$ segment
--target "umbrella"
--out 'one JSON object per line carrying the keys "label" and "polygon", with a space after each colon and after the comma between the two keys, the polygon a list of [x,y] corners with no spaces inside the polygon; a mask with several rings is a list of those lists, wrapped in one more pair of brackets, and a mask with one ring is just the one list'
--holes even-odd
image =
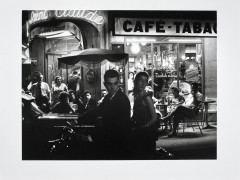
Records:
{"label": "umbrella", "polygon": [[64,56],[58,59],[60,62],[68,65],[72,65],[76,64],[81,61],[85,62],[86,63],[99,63],[105,60],[107,60],[111,62],[116,62],[120,61],[124,59],[127,60],[128,56],[128,54],[117,51],[109,50],[105,49],[93,48],[89,48],[91,49],[86,49],[81,51],[77,51],[76,53]]}

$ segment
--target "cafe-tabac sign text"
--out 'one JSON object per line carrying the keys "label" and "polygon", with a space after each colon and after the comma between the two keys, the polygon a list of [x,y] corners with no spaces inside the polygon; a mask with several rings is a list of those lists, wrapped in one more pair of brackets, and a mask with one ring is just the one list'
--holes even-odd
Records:
{"label": "cafe-tabac sign text", "polygon": [[115,21],[115,35],[168,35],[179,36],[177,35],[184,36],[217,36],[217,26],[216,22],[212,21],[191,20],[177,19],[149,19],[129,18],[116,18]]}

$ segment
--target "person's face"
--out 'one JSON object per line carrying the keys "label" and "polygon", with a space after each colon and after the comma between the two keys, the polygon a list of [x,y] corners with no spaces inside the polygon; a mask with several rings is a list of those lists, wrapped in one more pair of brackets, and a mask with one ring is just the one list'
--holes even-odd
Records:
{"label": "person's face", "polygon": [[63,103],[69,103],[69,97],[67,97],[63,99],[62,102]]}
{"label": "person's face", "polygon": [[43,75],[40,75],[39,83],[40,82],[44,81],[43,80]]}
{"label": "person's face", "polygon": [[148,83],[148,77],[144,76],[140,76],[137,81],[136,83],[137,87],[137,88],[139,91],[143,91],[146,87]]}
{"label": "person's face", "polygon": [[117,77],[112,77],[114,78],[107,78],[105,82],[104,83],[105,86],[107,90],[110,94],[110,95],[114,95],[119,89],[119,81]]}
{"label": "person's face", "polygon": [[89,99],[87,100],[91,99],[91,95],[88,93],[86,94],[85,95],[86,99]]}
{"label": "person's face", "polygon": [[67,97],[66,100],[67,103],[69,103],[69,97]]}
{"label": "person's face", "polygon": [[70,99],[74,101],[75,100],[75,96],[74,93],[71,93],[70,95]]}
{"label": "person's face", "polygon": [[61,84],[61,80],[62,79],[58,78],[56,80],[57,85],[60,85]]}
{"label": "person's face", "polygon": [[132,73],[129,74],[129,79],[133,79],[133,77],[134,77]]}

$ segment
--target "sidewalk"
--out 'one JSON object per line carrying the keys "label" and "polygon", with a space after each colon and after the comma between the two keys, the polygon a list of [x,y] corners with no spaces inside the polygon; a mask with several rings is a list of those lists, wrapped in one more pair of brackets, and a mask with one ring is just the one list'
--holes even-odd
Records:
{"label": "sidewalk", "polygon": [[[178,136],[169,138],[166,134],[164,135],[159,136],[157,143],[157,147],[161,147],[164,148],[175,156],[171,159],[177,159],[181,160],[188,159],[216,159],[217,157],[217,128],[209,129],[204,129],[202,130],[203,134],[202,136],[198,128],[195,128],[195,132],[191,127],[185,128],[185,132],[183,136],[182,131],[181,127],[180,127]],[[217,127],[215,122],[211,122],[210,125]]]}

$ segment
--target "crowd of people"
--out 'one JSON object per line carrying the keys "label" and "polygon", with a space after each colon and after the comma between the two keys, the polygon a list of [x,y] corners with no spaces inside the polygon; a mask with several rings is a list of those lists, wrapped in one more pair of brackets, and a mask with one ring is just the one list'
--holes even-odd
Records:
{"label": "crowd of people", "polygon": [[57,113],[71,113],[78,112],[79,114],[78,120],[77,120],[71,125],[80,124],[86,121],[92,121],[96,126],[98,133],[97,137],[95,137],[95,142],[98,148],[99,155],[106,159],[110,159],[114,157],[114,159],[125,159],[129,158],[144,159],[152,159],[155,154],[157,136],[157,129],[159,128],[160,120],[171,123],[173,120],[173,130],[172,134],[169,134],[169,137],[175,136],[177,127],[180,119],[192,113],[190,111],[197,111],[197,107],[202,99],[202,95],[198,90],[196,84],[193,84],[191,95],[191,100],[185,101],[184,97],[179,94],[180,90],[176,87],[172,88],[173,96],[172,101],[172,105],[167,116],[165,117],[157,116],[156,110],[154,104],[154,92],[149,85],[150,78],[148,73],[143,71],[137,73],[134,77],[130,77],[133,81],[132,91],[134,98],[133,111],[131,114],[131,106],[128,96],[123,93],[119,85],[119,73],[115,70],[107,70],[104,75],[104,85],[107,90],[102,90],[102,98],[97,102],[92,98],[90,93],[88,90],[84,91],[82,99],[76,93],[78,92],[77,88],[79,80],[76,75],[71,82],[72,84],[68,86],[61,82],[61,77],[57,76],[51,90],[50,89],[47,83],[43,82],[43,75],[39,72],[35,72],[34,77],[35,81],[33,81],[28,85],[28,89],[36,99],[36,103],[43,111],[48,112],[50,111],[50,106],[53,105],[52,112]]}
{"label": "crowd of people", "polygon": [[24,88],[25,92],[35,97],[35,101],[38,106],[43,112],[47,113],[51,112],[56,113],[82,113],[87,111],[96,107],[97,104],[95,100],[91,97],[91,93],[87,90],[81,94],[80,85],[80,81],[81,79],[77,71],[73,71],[73,75],[69,80],[67,85],[61,81],[63,81],[62,76],[56,76],[52,85],[50,89],[49,85],[45,82],[43,82],[43,75],[38,71],[33,73],[32,80],[28,82],[30,83],[25,85],[26,87]]}

